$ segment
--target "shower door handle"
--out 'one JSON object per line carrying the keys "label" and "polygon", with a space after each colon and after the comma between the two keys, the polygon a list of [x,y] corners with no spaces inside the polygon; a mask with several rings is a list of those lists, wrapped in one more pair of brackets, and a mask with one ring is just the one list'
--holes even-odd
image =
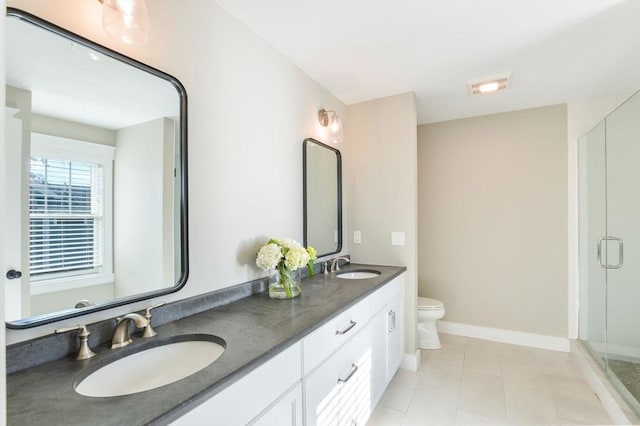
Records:
{"label": "shower door handle", "polygon": [[[597,247],[597,259],[598,263],[602,268],[609,269],[620,269],[623,265],[624,248],[623,243],[623,239],[618,237],[606,236],[608,237],[603,237],[598,240]],[[602,249],[601,251],[603,241],[614,241],[618,242],[619,253],[618,262],[616,265],[603,264],[602,261]]]}

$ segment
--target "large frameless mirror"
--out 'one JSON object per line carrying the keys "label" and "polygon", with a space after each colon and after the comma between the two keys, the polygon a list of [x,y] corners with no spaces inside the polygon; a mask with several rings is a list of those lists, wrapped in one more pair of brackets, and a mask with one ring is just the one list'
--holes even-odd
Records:
{"label": "large frameless mirror", "polygon": [[340,252],[342,248],[342,163],[340,151],[309,137],[303,141],[304,217],[304,245],[315,247],[319,257]]}
{"label": "large frameless mirror", "polygon": [[6,102],[5,109],[6,171],[4,283],[5,317],[9,328],[26,328],[142,300],[176,291],[184,285],[188,276],[186,174],[186,91],[179,81],[164,73],[83,38],[20,10],[8,8],[5,19],[6,61]]}

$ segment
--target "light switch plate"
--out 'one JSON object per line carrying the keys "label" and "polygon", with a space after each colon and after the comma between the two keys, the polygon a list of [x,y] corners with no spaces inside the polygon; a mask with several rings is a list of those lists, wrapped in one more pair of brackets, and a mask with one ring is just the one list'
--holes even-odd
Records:
{"label": "light switch plate", "polygon": [[356,244],[361,244],[361,231],[354,231],[353,234],[353,243]]}
{"label": "light switch plate", "polygon": [[403,232],[392,232],[391,235],[391,244],[397,246],[404,246],[405,244],[405,233]]}

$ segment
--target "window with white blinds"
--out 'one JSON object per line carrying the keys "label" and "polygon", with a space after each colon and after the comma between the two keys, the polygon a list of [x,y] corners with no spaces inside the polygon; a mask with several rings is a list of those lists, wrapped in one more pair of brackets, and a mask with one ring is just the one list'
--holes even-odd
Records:
{"label": "window with white blinds", "polygon": [[51,285],[59,279],[72,276],[78,285],[84,280],[112,274],[112,175],[114,147],[33,133],[31,143],[29,194],[29,250],[30,280],[37,285]]}
{"label": "window with white blinds", "polygon": [[101,248],[102,230],[102,200],[104,195],[102,167],[98,164],[77,162],[59,159],[31,156],[29,209],[30,213],[30,276],[49,273],[95,272],[102,264]]}

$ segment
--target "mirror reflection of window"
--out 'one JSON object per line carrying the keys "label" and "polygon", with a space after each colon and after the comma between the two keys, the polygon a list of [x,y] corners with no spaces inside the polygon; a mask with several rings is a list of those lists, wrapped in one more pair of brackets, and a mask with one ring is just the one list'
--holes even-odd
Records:
{"label": "mirror reflection of window", "polygon": [[114,147],[54,136],[32,133],[29,175],[29,207],[28,211],[29,233],[29,281],[32,295],[31,314],[35,315],[49,312],[52,305],[63,310],[68,303],[50,299],[48,304],[38,302],[44,295],[64,291],[78,298],[87,298],[83,288],[96,286],[91,294],[93,299],[113,297],[113,284],[114,280],[112,256],[113,238],[112,228],[113,176]]}
{"label": "mirror reflection of window", "polygon": [[49,275],[58,276],[68,276],[87,273],[94,273],[101,267],[102,249],[99,241],[105,238],[102,229],[103,214],[99,208],[102,204],[105,195],[102,189],[102,167],[95,163],[84,163],[52,158],[31,156],[29,204],[30,228],[29,259],[31,280]]}

